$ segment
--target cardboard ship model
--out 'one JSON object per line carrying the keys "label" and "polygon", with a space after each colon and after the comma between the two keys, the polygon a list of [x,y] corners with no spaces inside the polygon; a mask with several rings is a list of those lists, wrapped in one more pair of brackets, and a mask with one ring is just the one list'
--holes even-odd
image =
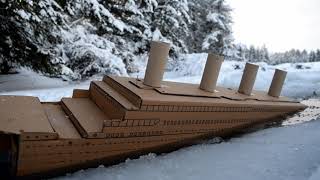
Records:
{"label": "cardboard ship model", "polygon": [[162,81],[170,47],[168,43],[158,42],[152,42],[150,54],[144,79],[110,76],[105,76],[102,81],[92,81],[89,90],[74,90],[72,98],[64,98],[59,102],[50,102],[42,103],[36,97],[18,96],[0,96],[0,159],[1,177],[13,175],[18,177],[62,173],[79,169],[118,162],[129,157],[134,157],[151,152],[166,152],[184,146],[196,143],[200,140],[220,136],[229,135],[236,131],[256,124],[279,120],[285,116],[306,109],[305,105],[285,97],[279,97],[287,72],[276,70],[268,93],[257,91],[252,91],[257,72],[258,66],[251,64],[246,64],[243,76],[238,90],[216,87],[217,78],[223,61],[223,57],[209,54],[200,85],[192,84]]}

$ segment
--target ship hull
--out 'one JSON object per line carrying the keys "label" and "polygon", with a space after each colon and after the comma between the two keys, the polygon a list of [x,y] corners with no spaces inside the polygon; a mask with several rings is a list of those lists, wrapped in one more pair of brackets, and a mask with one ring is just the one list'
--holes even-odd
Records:
{"label": "ship hull", "polygon": [[90,167],[96,167],[103,164],[108,165],[122,161],[128,158],[135,158],[148,153],[159,153],[168,152],[212,138],[233,135],[237,132],[256,125],[274,121],[278,121],[291,114],[304,110],[307,106],[284,97],[278,98],[271,97],[261,92],[255,91],[252,96],[242,95],[231,89],[219,88],[219,92],[215,93],[204,92],[196,85],[181,83],[165,82],[162,88],[152,88],[145,86],[138,79],[106,76],[102,81],[92,82],[88,90],[74,90],[73,98],[62,98],[60,102],[41,103],[37,97],[19,96],[0,96],[0,137],[5,140],[0,141],[0,166],[5,166],[7,169],[5,173],[18,177],[36,178],[57,175]]}
{"label": "ship hull", "polygon": [[[247,129],[259,125],[271,122],[281,121],[284,117],[283,113],[274,113],[266,118],[264,114],[262,119],[258,119],[256,113],[247,113],[247,119],[237,123],[229,119],[225,119],[221,118],[221,113],[216,115],[221,119],[214,124],[206,127],[203,131],[198,130],[204,127],[198,126],[192,126],[197,133],[180,133],[169,135],[164,135],[160,132],[158,135],[150,136],[147,134],[143,136],[143,131],[141,134],[142,136],[135,135],[134,137],[119,137],[103,139],[88,139],[84,138],[78,139],[53,140],[41,141],[20,141],[19,148],[16,176],[27,178],[53,177],[58,175],[62,175],[65,173],[102,165],[111,165],[122,162],[128,158],[136,158],[142,155],[150,153],[164,153],[173,151],[183,147],[188,146],[216,137],[225,137],[234,135],[238,132],[242,132]],[[144,131],[149,131],[146,127]]]}

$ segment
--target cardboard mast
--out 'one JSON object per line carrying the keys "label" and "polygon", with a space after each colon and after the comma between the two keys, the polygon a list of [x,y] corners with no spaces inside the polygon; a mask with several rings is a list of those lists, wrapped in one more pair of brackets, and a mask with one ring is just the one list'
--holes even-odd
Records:
{"label": "cardboard mast", "polygon": [[283,70],[276,69],[274,74],[273,79],[268,92],[268,95],[275,97],[279,97],[281,93],[283,86],[287,73],[286,71],[281,71]]}
{"label": "cardboard mast", "polygon": [[218,78],[222,63],[224,60],[225,59],[221,56],[220,56],[213,54],[208,54],[208,56],[203,74],[200,85],[200,89],[210,92],[215,92],[217,80]]}
{"label": "cardboard mast", "polygon": [[153,87],[161,87],[161,84],[163,77],[164,72],[168,57],[170,48],[170,44],[162,42],[158,42],[152,41],[151,44],[151,48],[148,61],[147,67],[145,73],[144,81],[143,84]]}
{"label": "cardboard mast", "polygon": [[259,68],[259,66],[250,63],[246,63],[244,71],[239,88],[238,92],[242,94],[249,95],[249,96],[251,95],[255,80],[256,80],[256,76]]}

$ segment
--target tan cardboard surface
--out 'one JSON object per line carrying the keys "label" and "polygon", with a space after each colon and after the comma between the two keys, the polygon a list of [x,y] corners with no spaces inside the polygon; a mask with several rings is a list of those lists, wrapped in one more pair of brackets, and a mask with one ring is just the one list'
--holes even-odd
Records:
{"label": "tan cardboard surface", "polygon": [[170,44],[162,42],[157,42],[153,41],[152,43],[151,41],[151,47],[148,60],[147,67],[145,73],[144,84],[153,87],[160,87],[161,85],[161,81],[162,81],[165,69],[169,54],[170,46]]}
{"label": "tan cardboard surface", "polygon": [[208,55],[204,71],[202,77],[200,85],[200,89],[202,89],[206,91],[213,92],[215,91],[216,85],[218,78],[220,70],[222,63],[224,60],[222,56],[220,56],[213,54],[208,54]]}
{"label": "tan cardboard surface", "polygon": [[[102,81],[106,83],[119,93],[127,99],[133,104],[138,107],[142,106],[141,105],[141,99],[138,95],[131,91],[132,90],[127,87],[124,87],[122,84],[108,76],[104,76]],[[152,88],[152,87],[147,86],[147,87]],[[144,86],[146,86],[145,84]]]}
{"label": "tan cardboard surface", "polygon": [[101,111],[97,105],[88,98],[64,98],[63,97],[62,102],[74,117],[77,122],[74,122],[79,124],[87,134],[99,132],[102,132],[103,124],[104,120],[108,120],[109,118]]}
{"label": "tan cardboard surface", "polygon": [[47,133],[31,132],[24,132],[20,134],[20,140],[24,141],[28,141],[43,140],[51,140],[58,139],[58,134],[56,133]]}
{"label": "tan cardboard surface", "polygon": [[281,71],[283,70],[276,69],[274,75],[273,79],[268,92],[269,95],[274,97],[278,97],[280,96],[287,73],[286,71]]}
{"label": "tan cardboard surface", "polygon": [[[247,100],[255,99],[259,99],[260,101],[254,101],[251,103],[260,104],[274,104],[270,102],[293,102],[293,100],[285,97],[275,98],[267,95],[266,92],[254,91],[251,96],[244,95],[237,92],[237,91],[221,87],[217,87],[216,90],[219,92],[212,93],[200,90],[197,84],[179,83],[175,82],[163,81],[162,84],[162,88],[150,89],[150,87],[146,88],[142,83],[142,81],[134,78],[120,77],[116,77],[110,76],[109,78],[114,80],[121,84],[123,89],[130,89],[129,93],[133,93],[138,96],[142,99],[142,105],[155,104],[161,105],[165,104],[170,105],[168,104],[176,105],[178,104],[183,105],[190,104],[195,105],[208,104],[206,105],[215,104],[225,103],[232,104],[248,104]],[[259,102],[261,101],[265,101],[267,102]]]}
{"label": "tan cardboard surface", "polygon": [[113,119],[117,118],[121,118],[124,116],[125,112],[125,108],[118,102],[112,97],[108,95],[108,94],[94,83],[91,83],[90,86],[90,99],[106,114],[109,118]]}
{"label": "tan cardboard surface", "polygon": [[0,96],[0,131],[11,133],[20,134],[21,131],[28,132],[51,133],[55,133],[51,126],[48,120],[44,110],[38,98],[34,97],[18,96]]}
{"label": "tan cardboard surface", "polygon": [[46,103],[48,104],[43,104],[43,106],[45,110],[49,120],[51,124],[54,129],[58,134],[60,138],[67,139],[81,138],[81,137],[76,128],[68,117],[63,110],[60,105],[50,104]]}
{"label": "tan cardboard surface", "polygon": [[75,98],[85,98],[89,97],[89,91],[88,90],[80,89],[75,89],[74,88],[72,97]]}
{"label": "tan cardboard surface", "polygon": [[109,85],[102,81],[95,81],[91,83],[93,83],[100,88],[110,96],[113,98],[123,106],[127,109],[130,110],[136,110],[139,109],[135,106],[127,99],[119,93],[109,86]]}
{"label": "tan cardboard surface", "polygon": [[240,84],[238,92],[247,95],[251,95],[256,78],[257,73],[259,68],[259,66],[250,63],[246,63],[245,67]]}
{"label": "tan cardboard surface", "polygon": [[[150,137],[124,138],[120,139],[116,138],[105,140],[99,140],[95,139],[91,140],[87,139],[62,141],[64,140],[56,141],[28,141],[21,144],[21,149],[25,152],[19,155],[18,175],[25,175],[38,172],[45,170],[52,170],[59,167],[67,167],[75,163],[80,163],[84,164],[93,159],[101,159],[96,165],[103,163],[103,158],[122,153],[127,151],[144,150],[148,148],[171,143],[178,143],[187,138],[187,139],[195,137],[195,134],[191,134],[187,135],[180,135],[158,136]],[[36,155],[36,157],[32,157],[31,155]]]}

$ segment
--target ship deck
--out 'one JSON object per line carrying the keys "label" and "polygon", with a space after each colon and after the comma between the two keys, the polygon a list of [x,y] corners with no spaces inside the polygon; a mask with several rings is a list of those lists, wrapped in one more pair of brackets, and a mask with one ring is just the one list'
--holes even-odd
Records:
{"label": "ship deck", "polygon": [[164,82],[162,88],[151,88],[143,85],[142,81],[132,78],[106,76],[102,81],[95,81],[91,83],[89,90],[74,90],[73,98],[64,98],[59,102],[41,103],[37,97],[14,96],[0,96],[0,133],[5,134],[13,134],[19,136],[18,144],[19,145],[17,175],[22,176],[86,164],[90,162],[94,164],[107,162],[110,157],[118,156],[122,157],[126,154],[137,154],[136,152],[154,151],[161,147],[165,149],[169,147],[181,146],[203,138],[218,136],[259,123],[278,119],[291,113],[302,110],[307,106],[284,97],[278,99],[268,96],[261,92],[255,91],[252,96],[244,96],[231,89],[219,88],[217,93],[210,93],[200,90],[197,85],[182,83]]}

